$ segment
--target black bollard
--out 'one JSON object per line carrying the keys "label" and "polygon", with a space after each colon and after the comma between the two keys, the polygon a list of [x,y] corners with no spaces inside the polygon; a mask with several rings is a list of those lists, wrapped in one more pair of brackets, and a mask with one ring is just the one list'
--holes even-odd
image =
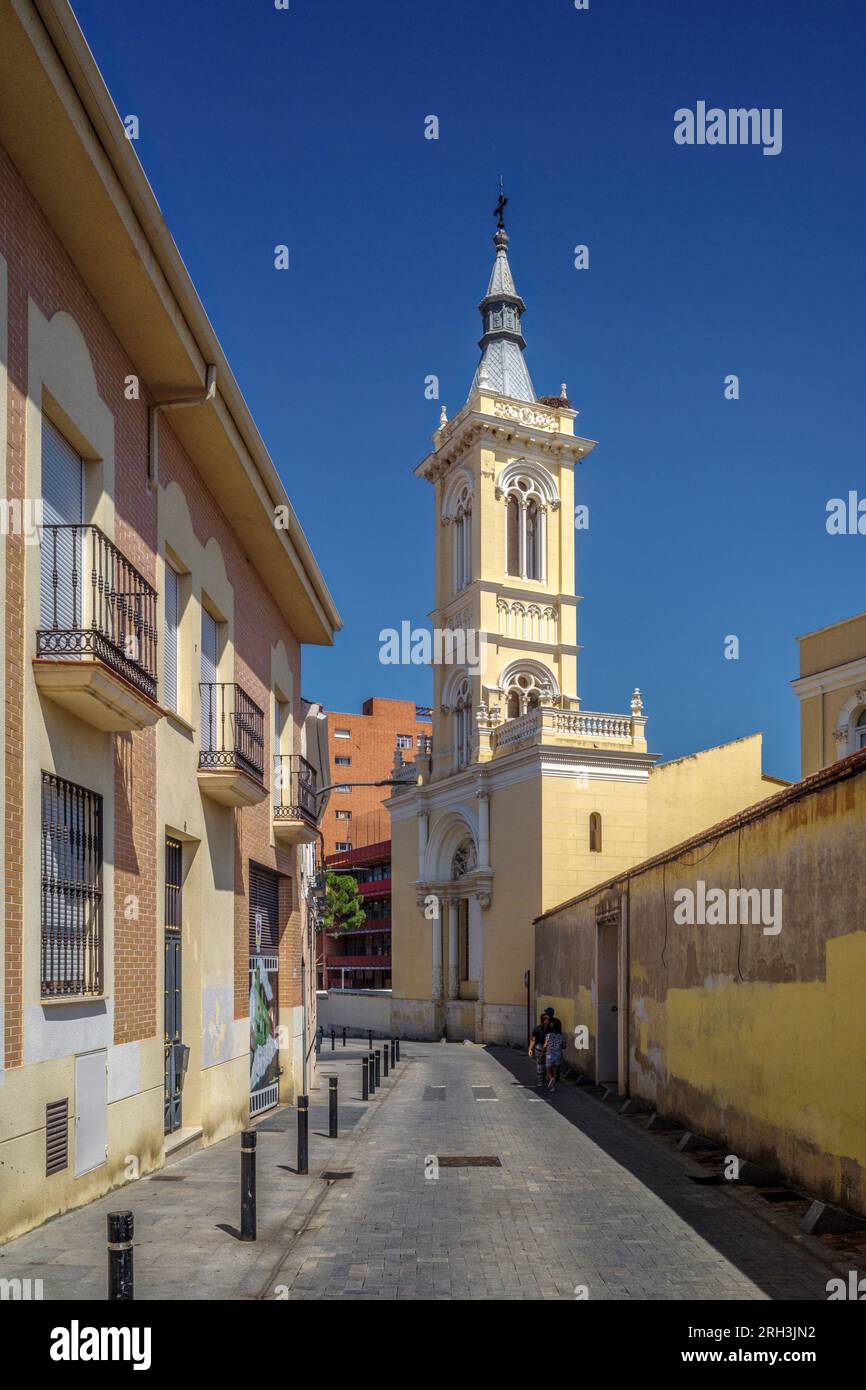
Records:
{"label": "black bollard", "polygon": [[375,1068],[376,1086],[377,1088],[381,1086],[381,1052],[378,1048],[374,1050],[375,1062]]}
{"label": "black bollard", "polygon": [[383,1075],[387,1078],[389,1074],[389,1048],[386,1041],[383,1051]]}
{"label": "black bollard", "polygon": [[108,1248],[108,1301],[134,1301],[133,1237],[134,1225],[134,1217],[131,1211],[110,1212],[107,1216]]}
{"label": "black bollard", "polygon": [[396,1039],[391,1039],[391,1061],[392,1071],[396,1066],[397,1058]]}
{"label": "black bollard", "polygon": [[371,1050],[368,1055],[369,1092],[371,1096],[375,1094],[376,1086],[375,1063],[375,1056],[373,1051]]}
{"label": "black bollard", "polygon": [[335,1075],[329,1078],[329,1137],[334,1138],[338,1137],[338,1079]]}
{"label": "black bollard", "polygon": [[342,1031],[342,1046],[345,1048],[347,1044],[347,1031],[345,1026],[343,1026]]}
{"label": "black bollard", "polygon": [[396,1043],[396,1056],[398,1063],[400,1060],[400,1041],[398,1037],[395,1041]]}
{"label": "black bollard", "polygon": [[368,1060],[366,1056],[362,1058],[362,1100],[367,1101],[369,1097]]}
{"label": "black bollard", "polygon": [[322,1029],[320,1028],[316,1030],[315,1039],[315,1047],[316,1055],[319,1056],[321,1052],[322,1033]]}
{"label": "black bollard", "polygon": [[373,1035],[372,1030],[368,1030],[368,1043],[370,1051],[374,1050],[373,1049]]}
{"label": "black bollard", "polygon": [[251,1242],[256,1240],[256,1154],[257,1134],[252,1131],[244,1131],[241,1136],[241,1240]]}
{"label": "black bollard", "polygon": [[309,1114],[309,1096],[302,1095],[297,1097],[297,1170],[299,1174],[308,1174],[308,1136]]}

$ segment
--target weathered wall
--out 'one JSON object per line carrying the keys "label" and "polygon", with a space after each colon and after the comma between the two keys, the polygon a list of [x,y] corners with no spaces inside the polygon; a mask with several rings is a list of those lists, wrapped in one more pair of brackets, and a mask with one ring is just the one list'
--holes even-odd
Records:
{"label": "weathered wall", "polygon": [[[536,925],[538,988],[543,1004],[552,1001],[569,1030],[583,1023],[589,1032],[589,1049],[578,1054],[570,1037],[568,1059],[595,1075],[597,1070],[598,1016],[597,908],[623,890],[622,922],[628,921],[628,963],[621,980],[629,1092],[724,1144],[731,1152],[780,1169],[788,1181],[852,1209],[866,1213],[866,1011],[862,1005],[866,973],[866,755],[861,754],[778,797],[772,810],[740,817],[721,834],[696,840],[686,849],[549,915]],[[697,891],[698,880],[710,888],[781,890],[781,930],[755,925],[680,924],[675,918],[678,889]]]}
{"label": "weathered wall", "polygon": [[762,734],[755,734],[729,743],[703,750],[668,763],[659,764],[650,769],[648,793],[648,836],[647,855],[652,856],[698,833],[702,830],[777,792],[784,783],[764,775],[762,768]]}

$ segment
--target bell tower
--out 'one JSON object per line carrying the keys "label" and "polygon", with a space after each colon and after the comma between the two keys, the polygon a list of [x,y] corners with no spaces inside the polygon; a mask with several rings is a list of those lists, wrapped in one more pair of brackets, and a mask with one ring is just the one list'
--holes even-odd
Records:
{"label": "bell tower", "polygon": [[464,406],[449,420],[444,406],[431,451],[415,471],[434,487],[435,566],[433,752],[425,772],[391,797],[392,859],[393,1025],[407,1036],[517,1042],[525,1030],[525,970],[533,968],[533,921],[542,911],[637,860],[645,852],[647,780],[653,757],[647,753],[642,700],[636,690],[629,715],[586,713],[579,698],[574,551],[574,470],[596,446],[573,430],[577,413],[562,386],[558,395],[537,397],[526,360],[523,324],[526,307],[512,277],[503,197],[499,199],[491,276],[481,304],[480,359]]}
{"label": "bell tower", "polygon": [[487,290],[478,307],[482,318],[481,355],[465,405],[450,421],[444,407],[432,450],[415,471],[435,486],[436,561],[434,627],[442,635],[434,670],[434,780],[491,757],[494,726],[541,706],[578,711],[576,611],[579,598],[574,595],[574,469],[596,445],[574,434],[575,412],[562,385],[559,396],[537,398],[527,364],[522,323],[526,308],[511,273],[501,197],[494,242],[495,256]]}

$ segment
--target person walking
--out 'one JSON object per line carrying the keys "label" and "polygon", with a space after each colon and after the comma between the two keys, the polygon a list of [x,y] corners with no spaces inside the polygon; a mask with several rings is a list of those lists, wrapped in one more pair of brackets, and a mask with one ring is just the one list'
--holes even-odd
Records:
{"label": "person walking", "polygon": [[559,1068],[562,1059],[564,1044],[564,1039],[560,1022],[550,1009],[544,1048],[544,1058],[547,1080],[547,1087],[550,1092],[555,1092]]}
{"label": "person walking", "polygon": [[541,1090],[545,1083],[545,1046],[547,1031],[548,1016],[546,1011],[533,1029],[529,1042],[528,1056],[535,1059],[536,1067],[536,1087]]}

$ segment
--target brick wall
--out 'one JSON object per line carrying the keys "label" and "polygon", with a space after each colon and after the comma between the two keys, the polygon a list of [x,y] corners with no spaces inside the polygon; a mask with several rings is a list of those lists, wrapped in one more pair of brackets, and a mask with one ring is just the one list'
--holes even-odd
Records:
{"label": "brick wall", "polygon": [[[394,763],[397,735],[404,734],[412,736],[413,747],[403,752],[404,762],[414,761],[417,755],[417,736],[431,736],[431,722],[417,720],[415,702],[375,698],[365,701],[362,714],[328,713],[328,739],[331,783],[381,780],[390,777]],[[390,839],[390,818],[382,803],[391,795],[391,788],[354,788],[348,793],[331,792],[322,826],[325,839],[324,850],[326,855],[335,854],[337,842],[351,842],[354,847]],[[337,820],[336,810],[351,810],[352,821]],[[351,756],[351,766],[338,766],[335,761],[338,756]],[[349,729],[350,738],[340,738],[335,735],[337,729]]]}
{"label": "brick wall", "polygon": [[[125,399],[125,379],[136,371],[5,152],[0,148],[0,249],[9,269],[9,377],[7,471],[9,496],[25,496],[25,407],[27,388],[27,304],[30,296],[47,319],[62,309],[73,317],[83,335],[94,366],[99,393],[115,421],[115,537],[117,545],[151,583],[156,583],[157,502],[146,486],[148,394],[142,382],[139,401]],[[157,858],[164,828],[156,825],[156,736],[154,729],[113,736],[116,852],[114,897],[115,1041],[124,1042],[159,1034],[161,1027],[154,1008],[160,911],[156,900]],[[161,482],[179,482],[201,543],[213,536],[220,545],[234,593],[236,661],[235,678],[266,713],[266,767],[270,767],[270,645],[282,637],[300,691],[300,650],[297,642],[165,419],[160,424]],[[7,601],[5,616],[7,701],[5,806],[7,859],[5,867],[5,1065],[20,1065],[22,1058],[21,996],[22,908],[23,717],[27,639],[23,622],[24,543],[20,537],[8,537],[5,546]],[[235,1015],[246,1016],[248,1005],[248,866],[251,858],[288,876],[280,901],[285,904],[285,966],[281,974],[281,998],[300,1000],[300,916],[295,888],[297,851],[270,846],[270,799],[236,815],[235,912]],[[35,883],[26,892],[39,893]]]}

